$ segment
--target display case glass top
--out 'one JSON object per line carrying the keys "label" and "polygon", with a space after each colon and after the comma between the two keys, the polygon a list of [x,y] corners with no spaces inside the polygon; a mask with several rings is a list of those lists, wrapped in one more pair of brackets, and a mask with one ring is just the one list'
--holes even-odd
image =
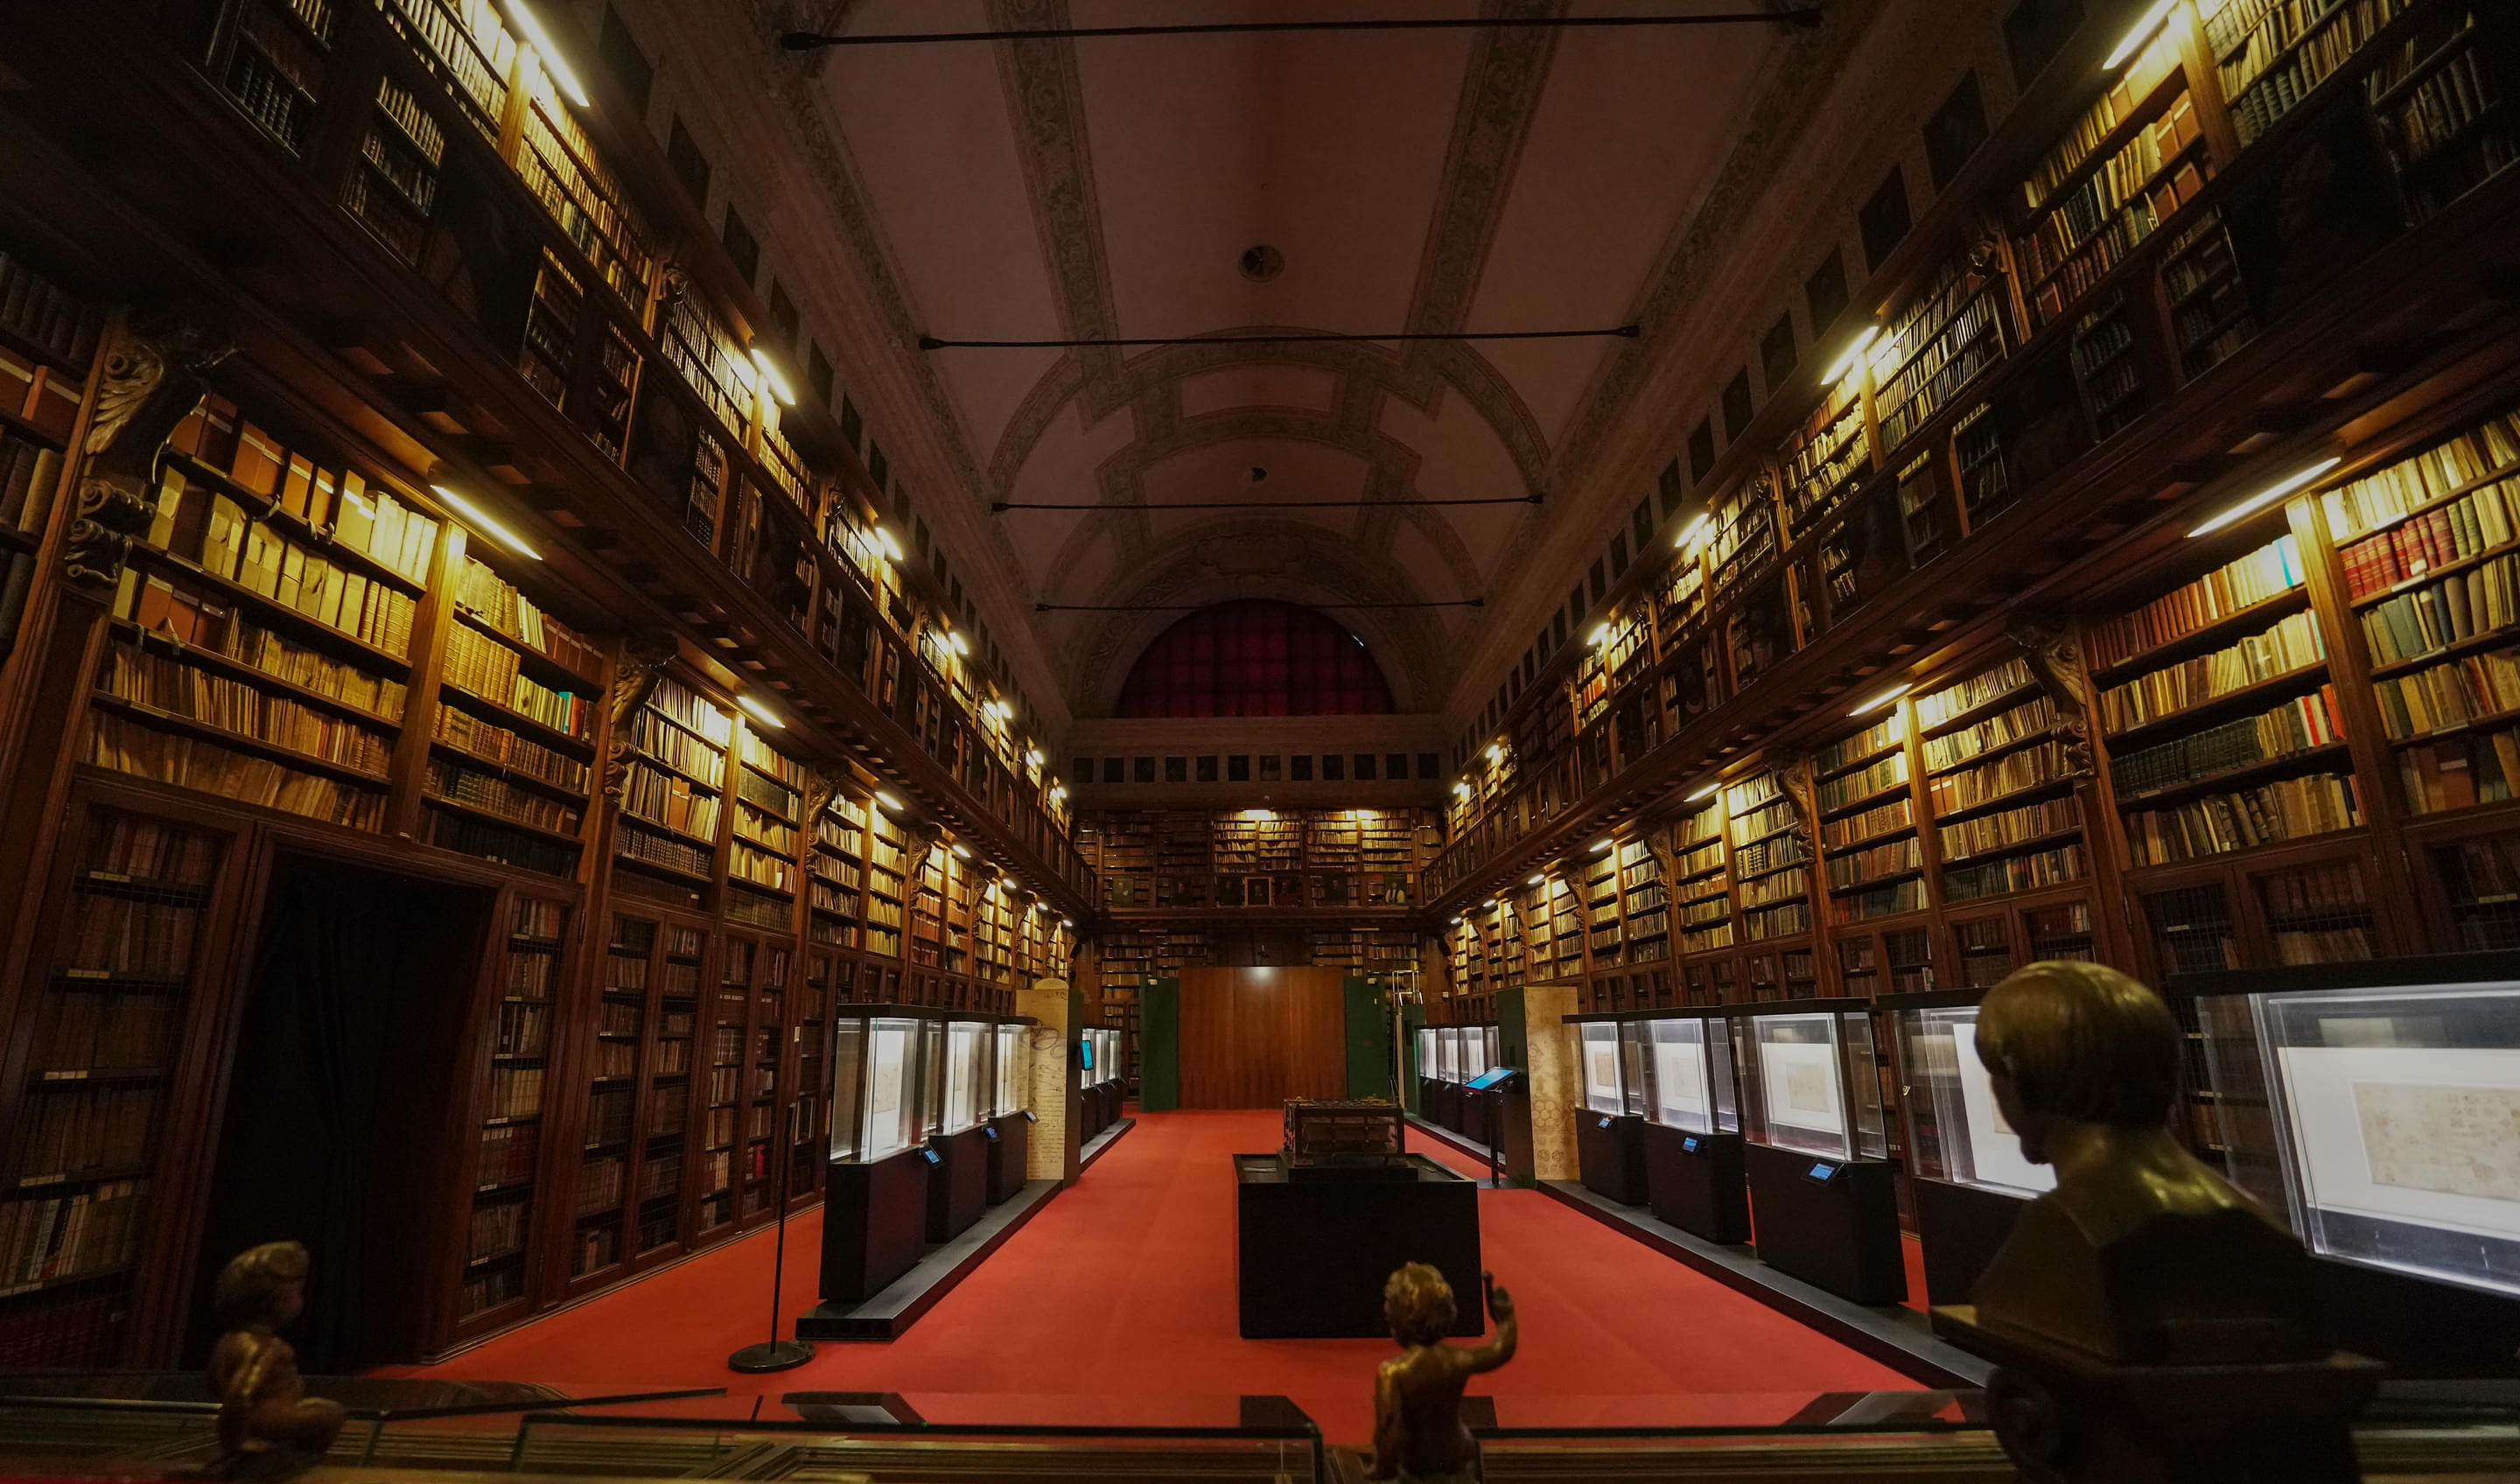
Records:
{"label": "display case glass top", "polygon": [[1742,1133],[1749,1141],[1839,1160],[1887,1157],[1887,1143],[1867,1001],[1810,1001],[1736,1011],[1733,1033],[1741,1042],[1736,1059],[1741,1085]]}
{"label": "display case glass top", "polygon": [[1647,1092],[1644,1109],[1649,1120],[1693,1133],[1738,1132],[1739,1120],[1733,1085],[1730,1022],[1718,1016],[1662,1016],[1645,1021],[1641,1026],[1645,1052],[1643,1062]]}
{"label": "display case glass top", "polygon": [[1991,1081],[1975,1048],[1977,1005],[1900,1008],[1893,1012],[1909,1088],[1907,1107],[1913,1135],[1911,1146],[1914,1174],[2013,1195],[2034,1195],[2055,1189],[2055,1172],[2048,1165],[2031,1163],[2021,1152],[2018,1137],[1995,1102]]}

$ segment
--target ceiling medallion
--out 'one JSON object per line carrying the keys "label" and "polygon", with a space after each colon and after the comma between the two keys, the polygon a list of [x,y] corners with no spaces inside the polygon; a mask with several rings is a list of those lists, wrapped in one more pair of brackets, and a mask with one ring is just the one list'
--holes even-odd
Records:
{"label": "ceiling medallion", "polygon": [[1277,247],[1265,244],[1249,247],[1239,258],[1239,269],[1244,277],[1254,282],[1268,282],[1280,275],[1284,267],[1284,257]]}

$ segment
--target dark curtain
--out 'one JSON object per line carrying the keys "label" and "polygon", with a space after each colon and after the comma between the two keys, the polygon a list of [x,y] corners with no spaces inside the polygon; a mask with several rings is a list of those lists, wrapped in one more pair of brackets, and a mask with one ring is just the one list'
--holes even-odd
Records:
{"label": "dark curtain", "polygon": [[425,1286],[445,1102],[456,1092],[450,1072],[481,949],[489,896],[327,863],[286,860],[275,873],[261,953],[231,1079],[197,1293],[195,1351],[204,1355],[217,1330],[209,1305],[215,1274],[235,1253],[269,1239],[302,1240],[314,1258],[306,1310],[291,1335],[306,1372],[338,1374],[379,1361],[409,1360]]}
{"label": "dark curtain", "polygon": [[1329,715],[1388,714],[1394,706],[1385,677],[1362,642],[1331,619],[1312,609],[1275,601],[1242,600],[1206,607],[1174,623],[1150,643],[1136,662],[1118,699],[1116,714],[1124,717]]}

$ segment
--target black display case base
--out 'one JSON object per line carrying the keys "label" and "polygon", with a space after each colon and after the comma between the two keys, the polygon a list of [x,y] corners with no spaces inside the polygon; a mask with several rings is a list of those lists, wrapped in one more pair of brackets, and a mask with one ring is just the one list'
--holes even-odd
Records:
{"label": "black display case base", "polygon": [[2033,1197],[2014,1196],[1924,1177],[1910,1180],[1928,1306],[1936,1308],[1967,1304],[1976,1282],[2010,1234],[2016,1219]]}
{"label": "black display case base", "polygon": [[1907,1296],[1907,1277],[1892,1166],[1876,1160],[1831,1160],[1803,1151],[1745,1142],[1744,1162],[1754,1217],[1757,1256],[1765,1263],[1863,1305],[1899,1305]]}
{"label": "black display case base", "polygon": [[930,1248],[897,1279],[862,1302],[826,1301],[796,1320],[795,1334],[805,1340],[886,1340],[900,1335],[1038,1212],[1063,1186],[1056,1180],[1029,1181],[1012,1199],[988,1209],[975,1224],[946,1243]]}
{"label": "black display case base", "polygon": [[976,1222],[988,1204],[988,1128],[978,1124],[958,1133],[933,1137],[928,1146],[939,1157],[929,1174],[925,1236],[929,1244],[946,1242]]}
{"label": "black display case base", "polygon": [[1624,1206],[1597,1194],[1574,1181],[1547,1181],[1539,1189],[1567,1205],[1828,1337],[1931,1387],[1981,1387],[1993,1369],[1992,1365],[1934,1336],[1926,1315],[1904,1306],[1867,1308],[1763,1264],[1744,1246],[1713,1243],[1654,1217],[1648,1210]]}
{"label": "black display case base", "polygon": [[917,1146],[874,1161],[836,1160],[827,1166],[821,1271],[817,1293],[828,1302],[854,1303],[871,1297],[916,1265],[925,1249],[928,1183],[935,1162],[924,1146]]}
{"label": "black display case base", "polygon": [[1237,1184],[1238,1329],[1243,1338],[1388,1338],[1381,1293],[1391,1272],[1411,1261],[1426,1262],[1439,1270],[1454,1289],[1457,1315],[1452,1334],[1474,1337],[1485,1329],[1476,1184],[1424,1155],[1409,1156],[1417,1177],[1407,1181],[1290,1183],[1275,1153],[1233,1155]]}
{"label": "black display case base", "polygon": [[1737,1244],[1749,1241],[1751,1231],[1742,1139],[1737,1133],[1695,1134],[1672,1125],[1647,1123],[1642,1131],[1647,1205],[1656,1219],[1715,1244]]}
{"label": "black display case base", "polygon": [[1087,1139],[1080,1150],[1079,1171],[1101,1157],[1122,1137],[1135,1127],[1136,1119],[1132,1117],[1123,1119]]}
{"label": "black display case base", "polygon": [[[1492,1165],[1497,1171],[1500,1184],[1510,1184],[1504,1173],[1504,1151],[1473,1140],[1418,1116],[1413,1115],[1406,1120],[1410,1127],[1478,1160],[1484,1166]],[[1483,1175],[1481,1185],[1487,1183]]]}
{"label": "black display case base", "polygon": [[1602,1195],[1626,1205],[1643,1205],[1647,1200],[1643,1141],[1644,1119],[1639,1114],[1604,1114],[1584,1108],[1575,1112],[1579,1176],[1585,1186]]}
{"label": "black display case base", "polygon": [[1018,1193],[1028,1180],[1029,1143],[1032,1121],[1029,1112],[1019,1111],[994,1119],[988,1127],[995,1137],[987,1143],[987,1203],[994,1206]]}

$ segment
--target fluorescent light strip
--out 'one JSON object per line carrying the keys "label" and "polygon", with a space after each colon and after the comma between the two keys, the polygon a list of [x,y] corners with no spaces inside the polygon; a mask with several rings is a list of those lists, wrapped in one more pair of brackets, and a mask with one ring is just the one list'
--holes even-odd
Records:
{"label": "fluorescent light strip", "polygon": [[517,22],[554,81],[567,98],[581,108],[591,107],[591,99],[572,70],[562,58],[551,37],[522,0],[506,0],[505,9]]}
{"label": "fluorescent light strip", "polygon": [[432,484],[432,491],[467,522],[509,549],[531,560],[542,561],[540,554],[462,496],[442,485]]}
{"label": "fluorescent light strip", "polygon": [[2266,489],[2228,508],[2188,532],[2190,538],[2200,537],[2226,527],[2262,508],[2318,479],[2340,464],[2341,457],[2329,457]]}
{"label": "fluorescent light strip", "polygon": [[760,348],[756,346],[749,349],[750,358],[764,379],[775,400],[783,406],[795,406],[795,398],[791,388],[784,377]]}
{"label": "fluorescent light strip", "polygon": [[904,552],[898,541],[888,528],[878,524],[875,528],[875,533],[881,547],[889,559],[896,562],[904,561]]}
{"label": "fluorescent light strip", "polygon": [[762,703],[749,695],[737,697],[737,704],[754,719],[771,728],[784,730],[786,724]]}
{"label": "fluorescent light strip", "polygon": [[1606,837],[1594,843],[1591,848],[1591,853],[1598,854],[1609,850],[1614,843],[1612,839]]}
{"label": "fluorescent light strip", "polygon": [[1692,550],[1705,539],[1712,523],[1712,513],[1702,513],[1693,519],[1680,532],[1675,541],[1675,546],[1682,551]]}
{"label": "fluorescent light strip", "polygon": [[2176,0],[2159,0],[2124,37],[2102,65],[2104,70],[2113,69],[2132,59],[2166,22],[2175,7]]}
{"label": "fluorescent light strip", "polygon": [[903,807],[900,800],[888,792],[878,790],[874,795],[876,803],[887,812],[899,811]]}
{"label": "fluorescent light strip", "polygon": [[1686,795],[1684,801],[1692,803],[1697,802],[1712,796],[1719,790],[1720,784],[1716,782],[1709,782],[1693,791]]}
{"label": "fluorescent light strip", "polygon": [[1851,717],[1861,717],[1889,705],[1912,690],[1912,683],[1903,683],[1865,701],[1847,713]]}
{"label": "fluorescent light strip", "polygon": [[1832,386],[1843,381],[1859,367],[1865,353],[1879,336],[1879,326],[1866,329],[1826,377],[1827,383]]}

